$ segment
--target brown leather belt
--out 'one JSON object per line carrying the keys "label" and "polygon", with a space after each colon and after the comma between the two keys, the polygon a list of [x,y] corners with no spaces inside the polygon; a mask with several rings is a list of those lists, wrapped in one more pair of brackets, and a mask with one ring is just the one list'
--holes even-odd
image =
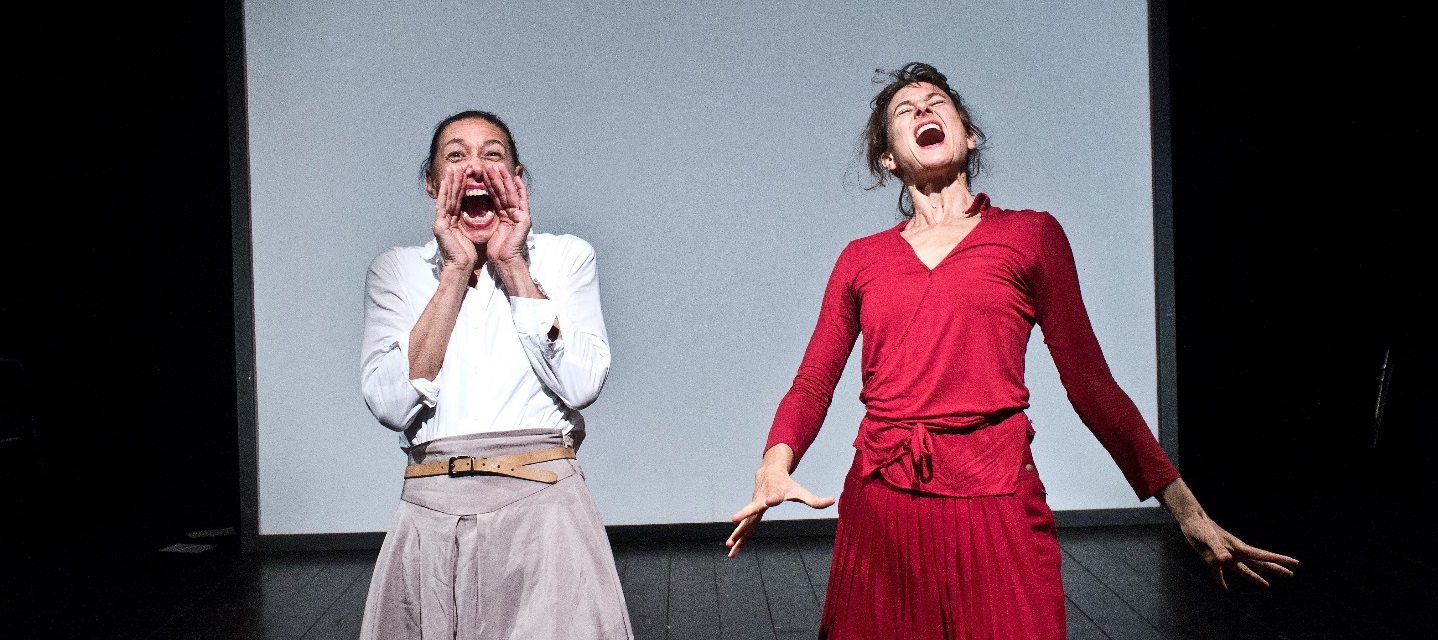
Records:
{"label": "brown leather belt", "polygon": [[454,456],[444,461],[407,465],[404,474],[404,478],[411,478],[444,475],[455,477],[484,474],[501,475],[552,484],[559,480],[555,472],[543,469],[529,469],[526,465],[558,459],[576,459],[575,451],[568,447],[557,447],[549,449],[487,458],[478,458],[471,456]]}

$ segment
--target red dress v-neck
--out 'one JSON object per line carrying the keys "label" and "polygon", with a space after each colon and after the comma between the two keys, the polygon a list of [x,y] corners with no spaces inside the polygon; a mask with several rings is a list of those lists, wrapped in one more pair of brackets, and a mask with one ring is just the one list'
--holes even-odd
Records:
{"label": "red dress v-neck", "polygon": [[905,242],[914,258],[929,271],[937,268],[960,248],[964,241],[982,221],[981,217],[953,246],[949,248],[935,265],[929,266],[918,254],[918,250],[908,239],[903,237],[903,233],[910,222],[901,223],[892,229],[898,231],[899,238]]}

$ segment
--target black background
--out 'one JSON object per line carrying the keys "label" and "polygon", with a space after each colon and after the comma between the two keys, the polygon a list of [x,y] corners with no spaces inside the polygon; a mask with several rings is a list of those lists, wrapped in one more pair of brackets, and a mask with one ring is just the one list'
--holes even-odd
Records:
{"label": "black background", "polygon": [[[1364,2],[1342,11],[1255,9],[1258,3],[1151,2],[1167,32],[1171,119],[1180,461],[1189,483],[1219,522],[1252,542],[1302,557],[1309,565],[1352,560],[1384,548],[1430,564],[1436,558],[1424,522],[1433,508],[1435,441],[1428,407],[1433,374],[1431,255],[1436,251],[1426,232],[1430,121],[1418,89],[1431,82],[1431,67],[1419,62],[1421,27],[1416,11],[1401,4]],[[27,380],[4,382],[5,415],[30,408],[34,433],[5,444],[6,549],[113,547],[158,548],[195,529],[239,526],[239,479],[225,4],[187,3],[173,7],[42,8],[35,21],[10,24],[34,42],[7,44],[12,176],[3,243],[0,357],[21,360]],[[1393,375],[1375,445],[1375,414],[1385,356]]]}

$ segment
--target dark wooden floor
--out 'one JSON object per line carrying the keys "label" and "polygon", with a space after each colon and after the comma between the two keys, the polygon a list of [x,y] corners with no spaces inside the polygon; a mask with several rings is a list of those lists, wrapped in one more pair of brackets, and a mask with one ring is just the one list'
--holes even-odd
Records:
{"label": "dark wooden floor", "polygon": [[[347,639],[356,637],[375,551],[241,554],[228,543],[202,553],[151,552],[114,555],[97,550],[66,554],[13,554],[7,558],[2,635],[11,638],[260,639]],[[1171,525],[1061,529],[1070,638],[1278,639],[1419,637],[1420,619],[1434,608],[1431,567],[1394,562],[1373,572],[1372,582],[1357,578],[1359,567],[1305,566],[1298,577],[1266,592],[1241,587],[1225,594],[1210,583],[1204,568]],[[614,550],[636,634],[640,640],[768,639],[789,640],[815,638],[833,541],[822,537],[757,537],[738,559],[726,559],[719,541],[615,542]]]}

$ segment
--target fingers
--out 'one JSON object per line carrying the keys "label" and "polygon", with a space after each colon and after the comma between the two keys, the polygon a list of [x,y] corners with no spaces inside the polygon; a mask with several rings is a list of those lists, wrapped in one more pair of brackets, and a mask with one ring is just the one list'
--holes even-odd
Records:
{"label": "fingers", "polygon": [[1242,551],[1245,556],[1270,564],[1283,565],[1282,567],[1285,571],[1291,567],[1296,567],[1300,564],[1297,559],[1284,555],[1253,547],[1240,543]]}
{"label": "fingers", "polygon": [[1235,569],[1244,575],[1249,579],[1266,588],[1270,586],[1269,582],[1244,563],[1238,562],[1233,565]]}
{"label": "fingers", "polygon": [[467,178],[467,168],[456,166],[448,169],[448,182],[447,199],[457,213],[460,203],[463,197]]}
{"label": "fingers", "polygon": [[[1289,577],[1295,576],[1289,566],[1297,566],[1297,559],[1248,546],[1239,541],[1232,554],[1222,554],[1233,560],[1220,562],[1215,559],[1213,565],[1217,567],[1227,567],[1263,588],[1269,588],[1272,583],[1255,569],[1260,569],[1278,576]],[[1227,587],[1220,576],[1219,583],[1226,591]]]}
{"label": "fingers", "polygon": [[785,502],[799,502],[815,509],[822,509],[833,505],[836,500],[832,497],[820,497],[805,490],[805,491],[781,495],[771,495],[762,499],[757,498],[734,516],[730,521],[737,521],[741,517],[746,517],[751,514],[751,510],[757,507],[761,513],[764,509],[777,506]]}
{"label": "fingers", "polygon": [[486,188],[495,203],[497,212],[505,221],[514,222],[512,212],[514,207],[515,193],[510,174],[505,166],[499,163],[487,163],[481,167]]}
{"label": "fingers", "polygon": [[491,163],[485,163],[473,168],[478,175],[479,179],[483,184],[491,199],[498,205],[502,205],[504,185],[497,175],[495,166]]}
{"label": "fingers", "polygon": [[486,186],[497,202],[505,203],[510,201],[513,196],[513,188],[510,175],[506,167],[499,163],[487,163],[482,166]]}
{"label": "fingers", "polygon": [[529,224],[529,215],[527,189],[521,177],[516,175],[511,178],[515,206],[512,214],[516,222],[524,224]]}
{"label": "fingers", "polygon": [[1292,577],[1295,575],[1293,571],[1287,567],[1273,562],[1257,561],[1249,561],[1248,564],[1255,565],[1267,571],[1286,577]]}
{"label": "fingers", "polygon": [[1248,546],[1241,544],[1235,551],[1241,558],[1238,564],[1245,565],[1246,569],[1259,569],[1286,577],[1292,577],[1294,573],[1291,568],[1298,566],[1298,560],[1291,557]]}
{"label": "fingers", "polygon": [[444,169],[442,173],[438,190],[436,194],[436,215],[435,224],[436,230],[448,227],[450,223],[450,218],[458,214],[459,199],[457,195],[463,180],[462,176],[456,176],[456,167],[451,166]]}
{"label": "fingers", "polygon": [[527,188],[522,177],[517,175],[512,178],[517,198],[522,208],[527,214],[527,205],[528,201]]}
{"label": "fingers", "polygon": [[732,542],[729,552],[726,554],[728,558],[736,558],[746,537],[744,538],[740,538]]}
{"label": "fingers", "polygon": [[785,474],[782,477],[764,482],[762,486],[756,489],[756,499],[762,494],[766,494],[766,502],[771,506],[775,506],[784,501],[800,502],[812,508],[821,509],[834,505],[835,499],[831,497],[820,497]]}
{"label": "fingers", "polygon": [[760,513],[743,519],[731,534],[725,544],[730,550],[727,555],[730,559],[737,556],[742,545],[756,524],[762,517],[762,511]]}
{"label": "fingers", "polygon": [[731,522],[740,522],[754,516],[760,515],[770,507],[775,505],[770,504],[765,501],[756,499],[734,514],[731,518]]}
{"label": "fingers", "polygon": [[760,519],[757,515],[744,519],[739,523],[726,541],[726,546],[733,547],[741,544]]}
{"label": "fingers", "polygon": [[1221,535],[1210,526],[1200,526],[1192,530],[1186,528],[1183,532],[1191,547],[1197,551],[1209,568],[1211,578],[1222,590],[1229,591],[1224,574],[1224,567],[1232,561],[1233,557]]}
{"label": "fingers", "polygon": [[788,500],[800,502],[814,509],[822,509],[831,506],[835,503],[835,498],[831,497],[826,497],[822,498],[811,492],[806,489],[802,489],[802,492],[796,496],[787,498]]}
{"label": "fingers", "polygon": [[1230,543],[1236,558],[1235,567],[1250,579],[1265,587],[1269,586],[1268,581],[1256,572],[1255,568],[1264,570],[1280,576],[1290,577],[1294,575],[1292,568],[1298,566],[1299,562],[1296,558],[1276,553],[1248,545],[1231,534],[1224,532]]}
{"label": "fingers", "polygon": [[459,220],[465,175],[464,169],[459,167],[447,167],[443,171],[439,188],[436,193],[436,216],[433,226],[433,231],[438,237],[453,230],[459,224]]}
{"label": "fingers", "polygon": [[1212,562],[1209,564],[1211,576],[1223,591],[1228,591],[1228,589],[1223,572],[1223,565],[1220,563]]}
{"label": "fingers", "polygon": [[481,168],[486,188],[490,193],[496,205],[496,212],[503,221],[514,223],[528,223],[528,202],[527,189],[521,177],[511,174],[507,166],[499,163],[489,163]]}

